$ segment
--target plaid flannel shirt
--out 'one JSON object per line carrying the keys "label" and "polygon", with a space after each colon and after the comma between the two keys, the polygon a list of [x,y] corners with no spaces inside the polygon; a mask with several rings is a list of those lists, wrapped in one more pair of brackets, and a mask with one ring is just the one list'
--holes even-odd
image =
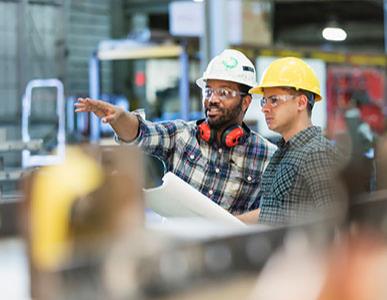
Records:
{"label": "plaid flannel shirt", "polygon": [[338,153],[332,143],[323,136],[320,128],[312,126],[304,130],[296,135],[286,143],[282,138],[278,145],[278,149],[273,156],[262,178],[260,196],[260,209],[259,222],[273,225],[284,224],[294,222],[301,222],[321,215],[336,207],[337,193],[335,182],[335,172],[338,168]]}
{"label": "plaid flannel shirt", "polygon": [[131,144],[138,144],[145,153],[157,156],[165,162],[167,169],[175,174],[225,209],[234,214],[244,213],[253,207],[257,206],[259,187],[262,174],[276,148],[277,147],[251,130],[244,143],[231,148],[218,147],[215,143],[209,144],[197,138],[197,125],[195,121],[189,122],[179,120],[156,123],[145,121],[140,115],[136,114],[140,122],[138,136]]}

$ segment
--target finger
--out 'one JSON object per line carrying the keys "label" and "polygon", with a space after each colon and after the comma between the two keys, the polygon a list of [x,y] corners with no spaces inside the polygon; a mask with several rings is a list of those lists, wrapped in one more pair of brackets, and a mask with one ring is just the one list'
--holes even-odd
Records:
{"label": "finger", "polygon": [[84,104],[84,105],[92,107],[98,107],[102,101],[98,100],[95,100],[87,97],[85,98],[80,98],[78,99],[78,103]]}
{"label": "finger", "polygon": [[102,122],[105,123],[110,123],[115,120],[116,116],[113,114],[111,115],[109,115],[103,118],[102,117]]}
{"label": "finger", "polygon": [[85,103],[86,102],[86,98],[79,97],[78,99],[77,97],[77,102],[80,103]]}
{"label": "finger", "polygon": [[77,112],[89,112],[90,110],[88,108],[84,107],[76,107],[74,111]]}
{"label": "finger", "polygon": [[85,104],[80,103],[76,103],[74,104],[75,108],[75,112],[86,112],[88,111],[87,106],[83,105]]}
{"label": "finger", "polygon": [[102,110],[99,104],[99,101],[88,98],[81,98],[78,103],[74,103],[77,108],[82,108],[86,111],[91,112],[95,112],[100,111]]}
{"label": "finger", "polygon": [[84,98],[79,98],[77,99],[77,103],[81,103],[87,105],[94,105],[98,103],[98,100],[94,100],[88,97]]}
{"label": "finger", "polygon": [[80,103],[78,102],[73,104],[75,105],[73,106],[78,107],[85,107],[85,104],[84,103]]}

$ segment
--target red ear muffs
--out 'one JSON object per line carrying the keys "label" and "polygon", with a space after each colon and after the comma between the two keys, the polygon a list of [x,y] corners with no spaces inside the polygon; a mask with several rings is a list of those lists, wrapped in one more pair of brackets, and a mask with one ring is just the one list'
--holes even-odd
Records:
{"label": "red ear muffs", "polygon": [[215,139],[215,132],[212,131],[207,122],[203,122],[198,125],[198,130],[199,136],[200,138],[208,143],[212,143]]}
{"label": "red ear muffs", "polygon": [[244,138],[245,134],[245,132],[241,126],[235,125],[227,129],[222,133],[221,140],[223,145],[230,148],[234,147],[240,143]]}
{"label": "red ear muffs", "polygon": [[[246,135],[245,130],[241,126],[237,125],[233,125],[224,131],[221,136],[221,142],[223,146],[230,148],[235,146],[239,144],[244,140]],[[207,122],[204,121],[198,124],[198,134],[201,139],[210,144],[214,142],[216,138],[216,131],[211,129]]]}

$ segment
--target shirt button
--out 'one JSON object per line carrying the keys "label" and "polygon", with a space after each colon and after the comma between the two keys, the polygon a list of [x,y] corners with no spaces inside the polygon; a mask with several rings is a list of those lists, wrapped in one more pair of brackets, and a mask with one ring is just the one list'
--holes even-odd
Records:
{"label": "shirt button", "polygon": [[212,195],[213,194],[213,190],[209,190],[209,195]]}
{"label": "shirt button", "polygon": [[217,167],[215,170],[216,173],[219,173],[220,171],[219,167],[218,169]]}
{"label": "shirt button", "polygon": [[249,182],[253,179],[252,178],[251,176],[248,176],[247,179]]}
{"label": "shirt button", "polygon": [[190,155],[190,158],[193,159],[196,157],[194,155]]}

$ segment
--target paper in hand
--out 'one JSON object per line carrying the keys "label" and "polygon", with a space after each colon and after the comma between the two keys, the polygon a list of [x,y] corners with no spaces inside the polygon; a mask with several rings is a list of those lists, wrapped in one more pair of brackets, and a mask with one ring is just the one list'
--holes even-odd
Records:
{"label": "paper in hand", "polygon": [[171,172],[167,172],[163,177],[163,183],[160,187],[144,190],[146,206],[162,216],[167,217],[198,217],[226,223],[245,226],[245,224],[221,207],[187,183]]}

